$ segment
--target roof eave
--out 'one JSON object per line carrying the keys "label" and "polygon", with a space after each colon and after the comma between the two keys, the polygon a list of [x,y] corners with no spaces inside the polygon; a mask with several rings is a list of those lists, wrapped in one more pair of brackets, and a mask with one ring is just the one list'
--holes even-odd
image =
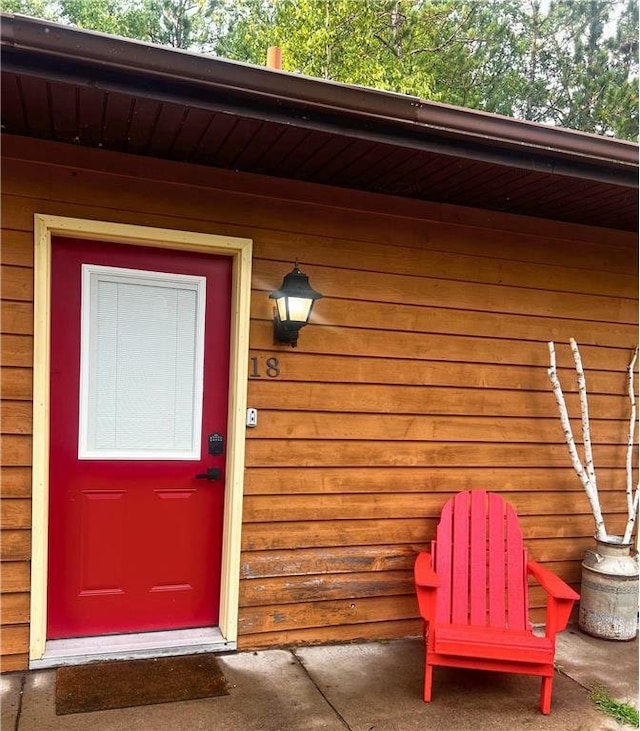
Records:
{"label": "roof eave", "polygon": [[3,52],[11,50],[42,61],[72,61],[80,73],[89,75],[92,70],[109,70],[135,76],[143,87],[145,79],[164,80],[215,91],[245,102],[259,102],[288,115],[315,113],[334,119],[383,128],[387,136],[399,138],[424,134],[450,141],[528,156],[562,159],[592,168],[606,168],[609,174],[615,171],[635,174],[638,168],[638,145],[631,142],[518,120],[498,115],[427,101],[415,97],[323,80],[169,48],[74,28],[20,15],[3,14],[0,31]]}

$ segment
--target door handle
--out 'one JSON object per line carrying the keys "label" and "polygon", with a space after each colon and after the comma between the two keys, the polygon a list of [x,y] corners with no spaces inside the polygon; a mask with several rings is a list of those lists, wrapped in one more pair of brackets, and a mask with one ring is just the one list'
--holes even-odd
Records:
{"label": "door handle", "polygon": [[210,481],[220,481],[222,476],[221,472],[221,468],[217,467],[209,467],[205,473],[200,473],[195,475],[195,479],[202,479]]}

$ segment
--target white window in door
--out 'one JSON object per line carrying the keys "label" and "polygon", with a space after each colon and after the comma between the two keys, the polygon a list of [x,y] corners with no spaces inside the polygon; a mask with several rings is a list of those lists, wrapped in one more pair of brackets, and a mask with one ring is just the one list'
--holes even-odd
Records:
{"label": "white window in door", "polygon": [[80,402],[79,459],[134,460],[194,460],[200,458],[203,374],[206,279],[202,277],[83,264],[82,283]]}

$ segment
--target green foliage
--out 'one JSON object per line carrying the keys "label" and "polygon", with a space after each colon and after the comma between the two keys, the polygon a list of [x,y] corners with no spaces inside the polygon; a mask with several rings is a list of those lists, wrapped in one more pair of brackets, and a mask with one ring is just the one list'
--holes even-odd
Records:
{"label": "green foliage", "polygon": [[620,702],[613,699],[607,690],[603,687],[598,685],[590,692],[590,697],[602,711],[619,722],[638,728],[639,726],[639,715],[638,710],[629,704]]}
{"label": "green foliage", "polygon": [[[554,93],[558,100],[552,122],[589,132],[618,135],[627,138],[636,137],[638,132],[638,64],[637,60],[638,10],[637,0],[616,3],[609,0],[558,0],[550,7],[559,31],[554,37],[554,56],[558,60],[553,79],[555,83]],[[618,15],[614,36],[606,34],[617,9]]]}
{"label": "green foliage", "polygon": [[10,13],[18,13],[48,20],[54,20],[58,17],[56,10],[48,0],[0,0],[0,11]]}
{"label": "green foliage", "polygon": [[153,20],[149,37],[150,41],[163,45],[168,45],[183,49],[196,48],[203,50],[210,48],[214,40],[212,32],[212,18],[218,4],[204,0],[148,0]]}
{"label": "green foliage", "polygon": [[60,20],[81,28],[91,29],[122,36],[136,38],[141,38],[148,34],[151,17],[146,3],[138,7],[131,5],[124,0],[59,0],[60,14]]}
{"label": "green foliage", "polygon": [[554,124],[626,139],[638,138],[638,0],[405,0],[1,0],[6,11],[26,13],[92,29],[186,49],[205,51],[236,60],[264,65],[269,45],[282,47],[284,69],[316,77],[402,93],[547,124]]}
{"label": "green foliage", "polygon": [[185,49],[194,48],[205,50],[208,46],[212,48],[216,36],[212,31],[213,17],[218,6],[215,0],[19,0],[1,0],[3,11],[35,16],[64,23],[78,27]]}
{"label": "green foliage", "polygon": [[264,64],[267,46],[276,45],[282,48],[284,69],[316,77],[405,93],[430,94],[432,75],[427,67],[419,63],[412,47],[421,42],[419,20],[412,7],[415,3],[380,0],[325,0],[277,0],[267,3],[256,0],[243,0],[232,3],[232,17],[227,34],[220,41],[217,50],[222,56]]}

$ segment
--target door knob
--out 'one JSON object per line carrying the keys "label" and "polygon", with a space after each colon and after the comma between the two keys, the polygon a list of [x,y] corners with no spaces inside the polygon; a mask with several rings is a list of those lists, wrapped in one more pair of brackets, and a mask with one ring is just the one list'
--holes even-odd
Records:
{"label": "door knob", "polygon": [[195,475],[195,479],[202,479],[210,481],[221,481],[221,468],[217,467],[209,467],[205,473],[200,473]]}

